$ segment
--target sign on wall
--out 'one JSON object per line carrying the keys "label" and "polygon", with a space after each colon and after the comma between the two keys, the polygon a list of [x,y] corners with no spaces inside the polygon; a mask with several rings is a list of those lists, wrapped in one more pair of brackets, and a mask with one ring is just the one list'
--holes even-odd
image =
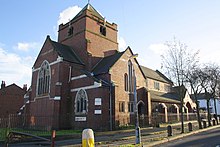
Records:
{"label": "sign on wall", "polygon": [[75,117],[75,121],[86,121],[86,117]]}
{"label": "sign on wall", "polygon": [[100,110],[96,110],[95,109],[94,114],[102,114],[102,111]]}
{"label": "sign on wall", "polygon": [[95,104],[96,106],[101,105],[101,98],[95,98]]}

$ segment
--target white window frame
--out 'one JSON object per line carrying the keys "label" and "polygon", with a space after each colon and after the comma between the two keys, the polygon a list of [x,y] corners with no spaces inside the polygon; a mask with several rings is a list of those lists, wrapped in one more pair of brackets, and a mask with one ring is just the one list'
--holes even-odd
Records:
{"label": "white window frame", "polygon": [[86,91],[83,89],[82,89],[78,90],[78,91],[75,98],[75,113],[76,115],[87,114],[88,112],[88,97]]}
{"label": "white window frame", "polygon": [[[37,86],[36,95],[38,96],[42,96],[49,95],[50,91],[51,74],[51,70],[49,62],[46,60],[45,59],[42,63],[40,68],[38,72],[37,82]],[[40,79],[41,77],[43,81],[40,81]],[[41,73],[44,72],[43,74]],[[46,75],[45,73],[46,71]],[[43,79],[42,77],[43,75]]]}

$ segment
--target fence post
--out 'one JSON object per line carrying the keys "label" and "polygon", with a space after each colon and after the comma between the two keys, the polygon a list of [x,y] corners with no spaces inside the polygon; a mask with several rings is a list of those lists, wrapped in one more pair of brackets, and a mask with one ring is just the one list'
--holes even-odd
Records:
{"label": "fence post", "polygon": [[189,132],[193,131],[192,130],[192,123],[190,122],[189,121],[188,126]]}
{"label": "fence post", "polygon": [[206,121],[203,121],[203,128],[207,128],[207,126]]}
{"label": "fence post", "polygon": [[7,125],[5,132],[5,143],[4,147],[8,147],[9,139],[9,129]]}
{"label": "fence post", "polygon": [[55,146],[55,142],[56,132],[55,130],[52,130],[51,139],[51,147],[54,147]]}
{"label": "fence post", "polygon": [[168,137],[172,136],[172,128],[169,124],[169,126],[167,126],[167,129]]}
{"label": "fence post", "polygon": [[216,123],[215,119],[211,120],[213,121],[213,126],[217,125],[216,124]]}

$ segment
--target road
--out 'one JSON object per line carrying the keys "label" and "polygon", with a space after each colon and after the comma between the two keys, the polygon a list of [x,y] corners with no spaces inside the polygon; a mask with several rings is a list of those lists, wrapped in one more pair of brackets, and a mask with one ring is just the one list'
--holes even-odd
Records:
{"label": "road", "polygon": [[[112,131],[108,132],[96,132],[95,134],[95,138],[96,146],[99,147],[113,147],[128,144],[134,144],[135,142],[135,134],[133,129],[129,130]],[[142,128],[141,131],[142,138],[141,136],[142,141],[146,146],[150,146],[150,144],[155,144],[152,142],[162,141],[161,139],[167,138],[167,128],[165,127],[157,128],[153,128],[149,127],[151,128]],[[59,140],[59,137],[55,142],[56,147],[67,146],[72,146],[76,147],[81,146],[81,136],[79,137],[74,137],[71,139]],[[24,142],[11,144],[8,146],[13,147],[36,147],[43,146],[48,147],[50,146],[50,142],[32,141],[34,142]],[[212,145],[214,146],[220,143],[220,131],[217,131],[220,130],[220,125],[217,129],[212,132],[211,131],[206,130],[204,131],[208,133],[203,133],[206,135],[209,134],[208,138],[214,135],[219,139],[213,139],[219,141]],[[181,130],[180,125],[175,125],[177,126],[173,126],[173,136],[181,135],[180,134]],[[179,144],[174,144],[172,143],[176,141],[172,141],[171,144],[167,143],[169,144],[158,145],[158,147],[162,146],[179,146]],[[193,123],[193,129],[197,130],[198,128],[197,123]],[[184,141],[181,146],[191,146],[187,144],[183,144],[185,143],[185,138]],[[202,138],[203,137],[200,137],[205,135],[200,135],[196,140],[198,140]],[[200,146],[204,146],[200,144],[199,143],[202,141],[198,141],[197,145]],[[187,132],[187,124],[185,127],[185,132]],[[210,142],[214,143],[214,140]],[[210,129],[212,128],[208,128],[206,129]]]}
{"label": "road", "polygon": [[216,128],[207,131],[192,135],[176,140],[173,140],[173,141],[158,145],[156,147],[189,147],[220,147],[220,128]]}

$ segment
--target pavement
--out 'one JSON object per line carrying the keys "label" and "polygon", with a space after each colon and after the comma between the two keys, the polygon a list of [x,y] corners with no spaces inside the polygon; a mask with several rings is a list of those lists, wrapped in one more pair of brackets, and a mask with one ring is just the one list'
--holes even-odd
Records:
{"label": "pavement", "polygon": [[[190,135],[211,129],[219,127],[220,129],[220,125],[211,126],[203,129],[199,129],[197,121],[191,121],[193,131],[189,131],[188,124],[190,122],[185,122],[184,125],[184,132],[186,133],[181,133],[181,123],[171,124],[161,124],[159,128],[151,127],[145,128],[141,128],[141,138],[142,144],[138,146],[140,146],[149,147],[161,144],[170,141],[184,137]],[[124,147],[130,147],[135,146],[135,131],[134,129],[130,129],[128,130],[109,131],[105,132],[95,132],[94,137],[95,135],[95,141],[96,147],[113,147],[117,146]],[[71,138],[67,139],[65,137],[61,138],[56,138],[55,141],[55,146],[58,147],[77,147],[81,146],[81,135],[77,135],[79,136],[73,136],[72,140]],[[50,146],[50,142],[36,141],[38,142],[31,142],[23,143],[11,144],[8,146],[13,147],[23,147],[27,146],[29,147]],[[167,128],[168,125],[172,126],[172,136],[168,137]]]}

